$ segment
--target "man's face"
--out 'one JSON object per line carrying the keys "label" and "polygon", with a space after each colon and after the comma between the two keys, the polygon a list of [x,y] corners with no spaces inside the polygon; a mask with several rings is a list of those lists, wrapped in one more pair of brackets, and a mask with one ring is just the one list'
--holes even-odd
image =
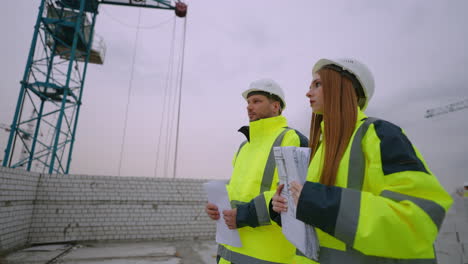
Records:
{"label": "man's face", "polygon": [[247,100],[248,106],[247,104],[247,109],[250,122],[257,121],[257,120],[272,117],[277,116],[279,112],[280,103],[276,101],[271,100],[265,96],[258,94],[248,96]]}

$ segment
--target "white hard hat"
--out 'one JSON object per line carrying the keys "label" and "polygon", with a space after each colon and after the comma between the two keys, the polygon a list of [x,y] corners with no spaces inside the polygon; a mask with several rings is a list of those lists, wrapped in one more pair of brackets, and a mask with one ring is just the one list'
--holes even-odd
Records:
{"label": "white hard hat", "polygon": [[357,80],[362,88],[362,91],[359,91],[361,87],[353,87],[357,90],[358,98],[358,102],[359,106],[362,110],[366,109],[368,104],[374,93],[375,87],[375,83],[374,78],[371,72],[366,65],[355,59],[351,58],[340,58],[338,59],[321,59],[317,61],[313,68],[313,73],[315,73],[324,67],[330,65],[338,66],[340,69],[350,73],[355,76]]}
{"label": "white hard hat", "polygon": [[264,92],[278,96],[282,103],[282,110],[284,110],[286,106],[285,97],[283,91],[279,85],[279,84],[274,81],[271,79],[266,78],[264,79],[256,80],[250,84],[249,88],[242,93],[242,96],[247,100],[249,93],[257,91]]}

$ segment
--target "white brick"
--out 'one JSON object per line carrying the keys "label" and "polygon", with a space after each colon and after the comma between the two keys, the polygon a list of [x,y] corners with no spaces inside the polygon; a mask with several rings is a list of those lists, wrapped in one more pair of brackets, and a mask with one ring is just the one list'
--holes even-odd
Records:
{"label": "white brick", "polygon": [[[465,229],[465,231],[461,232],[457,232],[458,234],[459,240],[460,238],[460,243],[464,243],[468,244],[468,229]],[[467,228],[468,228],[468,226],[466,227]]]}
{"label": "white brick", "polygon": [[438,264],[457,264],[462,263],[462,248],[460,244],[458,243],[441,243],[443,244],[436,243],[436,252],[437,254]]}

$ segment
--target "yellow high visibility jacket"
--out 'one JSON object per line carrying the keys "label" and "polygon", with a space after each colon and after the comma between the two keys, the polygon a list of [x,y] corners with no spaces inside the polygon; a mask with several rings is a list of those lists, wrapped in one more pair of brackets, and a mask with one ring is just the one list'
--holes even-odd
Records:
{"label": "yellow high visibility jacket", "polygon": [[[320,264],[339,263],[351,264],[358,263],[416,263],[420,264],[437,263],[433,244],[446,213],[453,201],[429,169],[418,150],[412,145],[400,127],[386,121],[366,117],[362,112],[358,111],[358,123],[345,153],[339,165],[335,187],[318,184],[323,166],[324,153],[323,144],[318,147],[316,154],[310,164],[307,179],[298,202],[296,218],[315,227],[320,243],[320,255],[319,260]],[[296,256],[296,263],[317,263],[302,256]]]}
{"label": "yellow high visibility jacket", "polygon": [[233,207],[238,209],[236,220],[242,245],[240,248],[220,244],[218,249],[219,263],[249,264],[254,263],[258,264],[279,263],[292,263],[295,255],[295,248],[283,235],[280,227],[274,222],[270,220],[268,206],[278,184],[278,177],[273,152],[273,146],[307,146],[308,142],[306,138],[297,131],[287,128],[286,118],[281,116],[257,120],[250,123],[250,127],[244,127],[239,130],[247,136],[248,141],[243,143],[233,160],[233,172],[227,187],[229,198]]}

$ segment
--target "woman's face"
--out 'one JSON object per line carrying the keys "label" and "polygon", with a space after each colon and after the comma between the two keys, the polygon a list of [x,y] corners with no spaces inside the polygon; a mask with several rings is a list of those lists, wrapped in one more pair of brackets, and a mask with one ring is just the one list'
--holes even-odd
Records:
{"label": "woman's face", "polygon": [[320,76],[318,73],[314,73],[313,76],[313,80],[310,86],[309,90],[306,94],[306,95],[309,99],[311,108],[312,108],[314,113],[319,114],[323,114],[324,108],[323,90],[321,81]]}

